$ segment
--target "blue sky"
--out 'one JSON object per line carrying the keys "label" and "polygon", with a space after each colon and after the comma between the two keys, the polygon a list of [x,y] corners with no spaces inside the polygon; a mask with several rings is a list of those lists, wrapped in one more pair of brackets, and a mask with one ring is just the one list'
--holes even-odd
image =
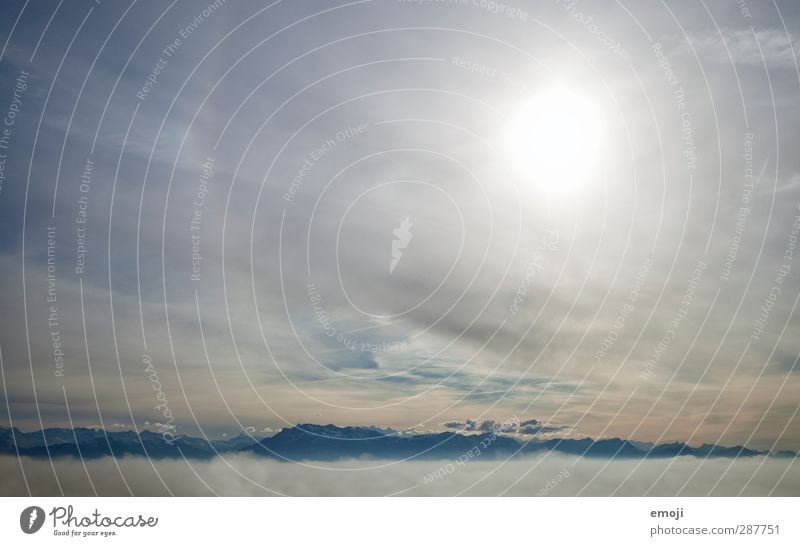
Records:
{"label": "blue sky", "polygon": [[[792,1],[741,9],[736,3],[519,2],[497,12],[481,2],[276,2],[267,6],[230,2],[6,2],[0,30],[0,115],[8,116],[19,74],[30,72],[12,130],[0,201],[0,329],[5,401],[14,424],[27,429],[69,424],[142,429],[164,417],[142,357],[151,358],[163,394],[180,430],[213,435],[313,421],[439,431],[447,421],[536,419],[568,434],[798,448],[798,258],[787,260],[800,198],[797,41],[799,9]],[[503,129],[531,96],[556,85],[587,98],[603,113],[602,151],[584,186],[567,194],[550,191],[564,182],[516,169]],[[390,273],[395,232],[408,217],[411,235]],[[48,302],[48,229],[55,232],[53,255],[56,301]],[[579,147],[562,164],[590,161]],[[54,333],[64,354],[62,369],[54,361]],[[80,247],[87,251],[84,272],[75,273]],[[58,325],[48,324],[51,303],[57,306]],[[743,206],[747,180],[757,183]]]}

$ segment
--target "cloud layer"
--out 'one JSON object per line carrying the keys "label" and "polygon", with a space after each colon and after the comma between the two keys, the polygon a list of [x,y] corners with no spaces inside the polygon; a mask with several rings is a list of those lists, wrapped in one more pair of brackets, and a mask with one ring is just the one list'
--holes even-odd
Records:
{"label": "cloud layer", "polygon": [[[372,460],[355,460],[336,463],[283,463],[245,456],[219,458],[206,462],[182,461],[152,461],[137,457],[115,460],[108,458],[85,462],[61,459],[53,461],[0,457],[0,495],[65,495],[212,496],[288,495],[295,496],[373,496],[396,495],[445,496],[459,495],[576,496],[638,496],[707,495],[730,496],[795,496],[800,494],[800,467],[795,459],[756,458],[703,460],[690,457],[640,461],[589,459],[558,455],[548,455],[501,462],[473,459],[461,465],[447,461],[396,462]],[[21,468],[28,482],[27,490]]]}

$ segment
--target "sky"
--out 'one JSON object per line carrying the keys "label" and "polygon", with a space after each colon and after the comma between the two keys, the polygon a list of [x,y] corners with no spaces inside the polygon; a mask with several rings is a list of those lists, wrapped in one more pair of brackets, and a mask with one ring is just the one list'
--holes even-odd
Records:
{"label": "sky", "polygon": [[2,184],[0,188],[0,334],[2,423],[26,430],[68,425],[141,430],[168,422],[187,435],[262,435],[302,422],[381,426],[401,430],[464,430],[487,420],[537,420],[542,435],[741,445],[762,449],[800,449],[799,298],[800,173],[797,48],[800,8],[795,2],[428,1],[116,2],[4,2],[0,33]]}

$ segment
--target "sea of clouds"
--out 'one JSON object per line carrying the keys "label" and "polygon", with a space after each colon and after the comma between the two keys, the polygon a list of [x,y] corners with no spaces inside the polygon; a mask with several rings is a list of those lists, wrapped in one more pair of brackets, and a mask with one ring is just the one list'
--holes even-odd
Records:
{"label": "sea of clouds", "polygon": [[69,458],[52,460],[0,456],[0,494],[4,496],[34,495],[105,496],[214,496],[290,495],[295,496],[373,496],[396,495],[445,496],[459,495],[576,496],[670,496],[677,495],[700,496],[710,495],[731,496],[800,496],[800,465],[793,458],[702,459],[687,457],[654,460],[590,459],[557,454],[548,454],[506,461],[471,460],[460,465],[451,461],[407,461],[351,460],[347,461],[290,463],[243,455],[218,457],[209,461],[179,460],[150,460],[142,457],[106,458],[85,461]]}

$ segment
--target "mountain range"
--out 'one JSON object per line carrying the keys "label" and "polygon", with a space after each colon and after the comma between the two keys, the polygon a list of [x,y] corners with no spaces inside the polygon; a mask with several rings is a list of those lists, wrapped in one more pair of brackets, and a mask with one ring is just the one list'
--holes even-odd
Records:
{"label": "mountain range", "polygon": [[598,458],[664,458],[682,456],[735,458],[756,456],[797,457],[797,453],[790,451],[771,452],[754,450],[742,446],[728,447],[710,444],[693,447],[683,443],[647,444],[623,439],[559,438],[523,440],[497,433],[464,434],[451,432],[408,434],[372,427],[363,427],[307,424],[284,428],[273,436],[260,439],[244,433],[228,440],[213,440],[188,436],[168,438],[150,430],[113,432],[90,428],[50,428],[33,432],[23,432],[16,428],[0,427],[0,453],[34,457],[71,457],[91,459],[107,456],[145,456],[156,459],[174,458],[209,459],[219,454],[248,453],[279,460],[334,460],[356,458],[391,459],[456,459],[460,457],[505,458],[549,451]]}

